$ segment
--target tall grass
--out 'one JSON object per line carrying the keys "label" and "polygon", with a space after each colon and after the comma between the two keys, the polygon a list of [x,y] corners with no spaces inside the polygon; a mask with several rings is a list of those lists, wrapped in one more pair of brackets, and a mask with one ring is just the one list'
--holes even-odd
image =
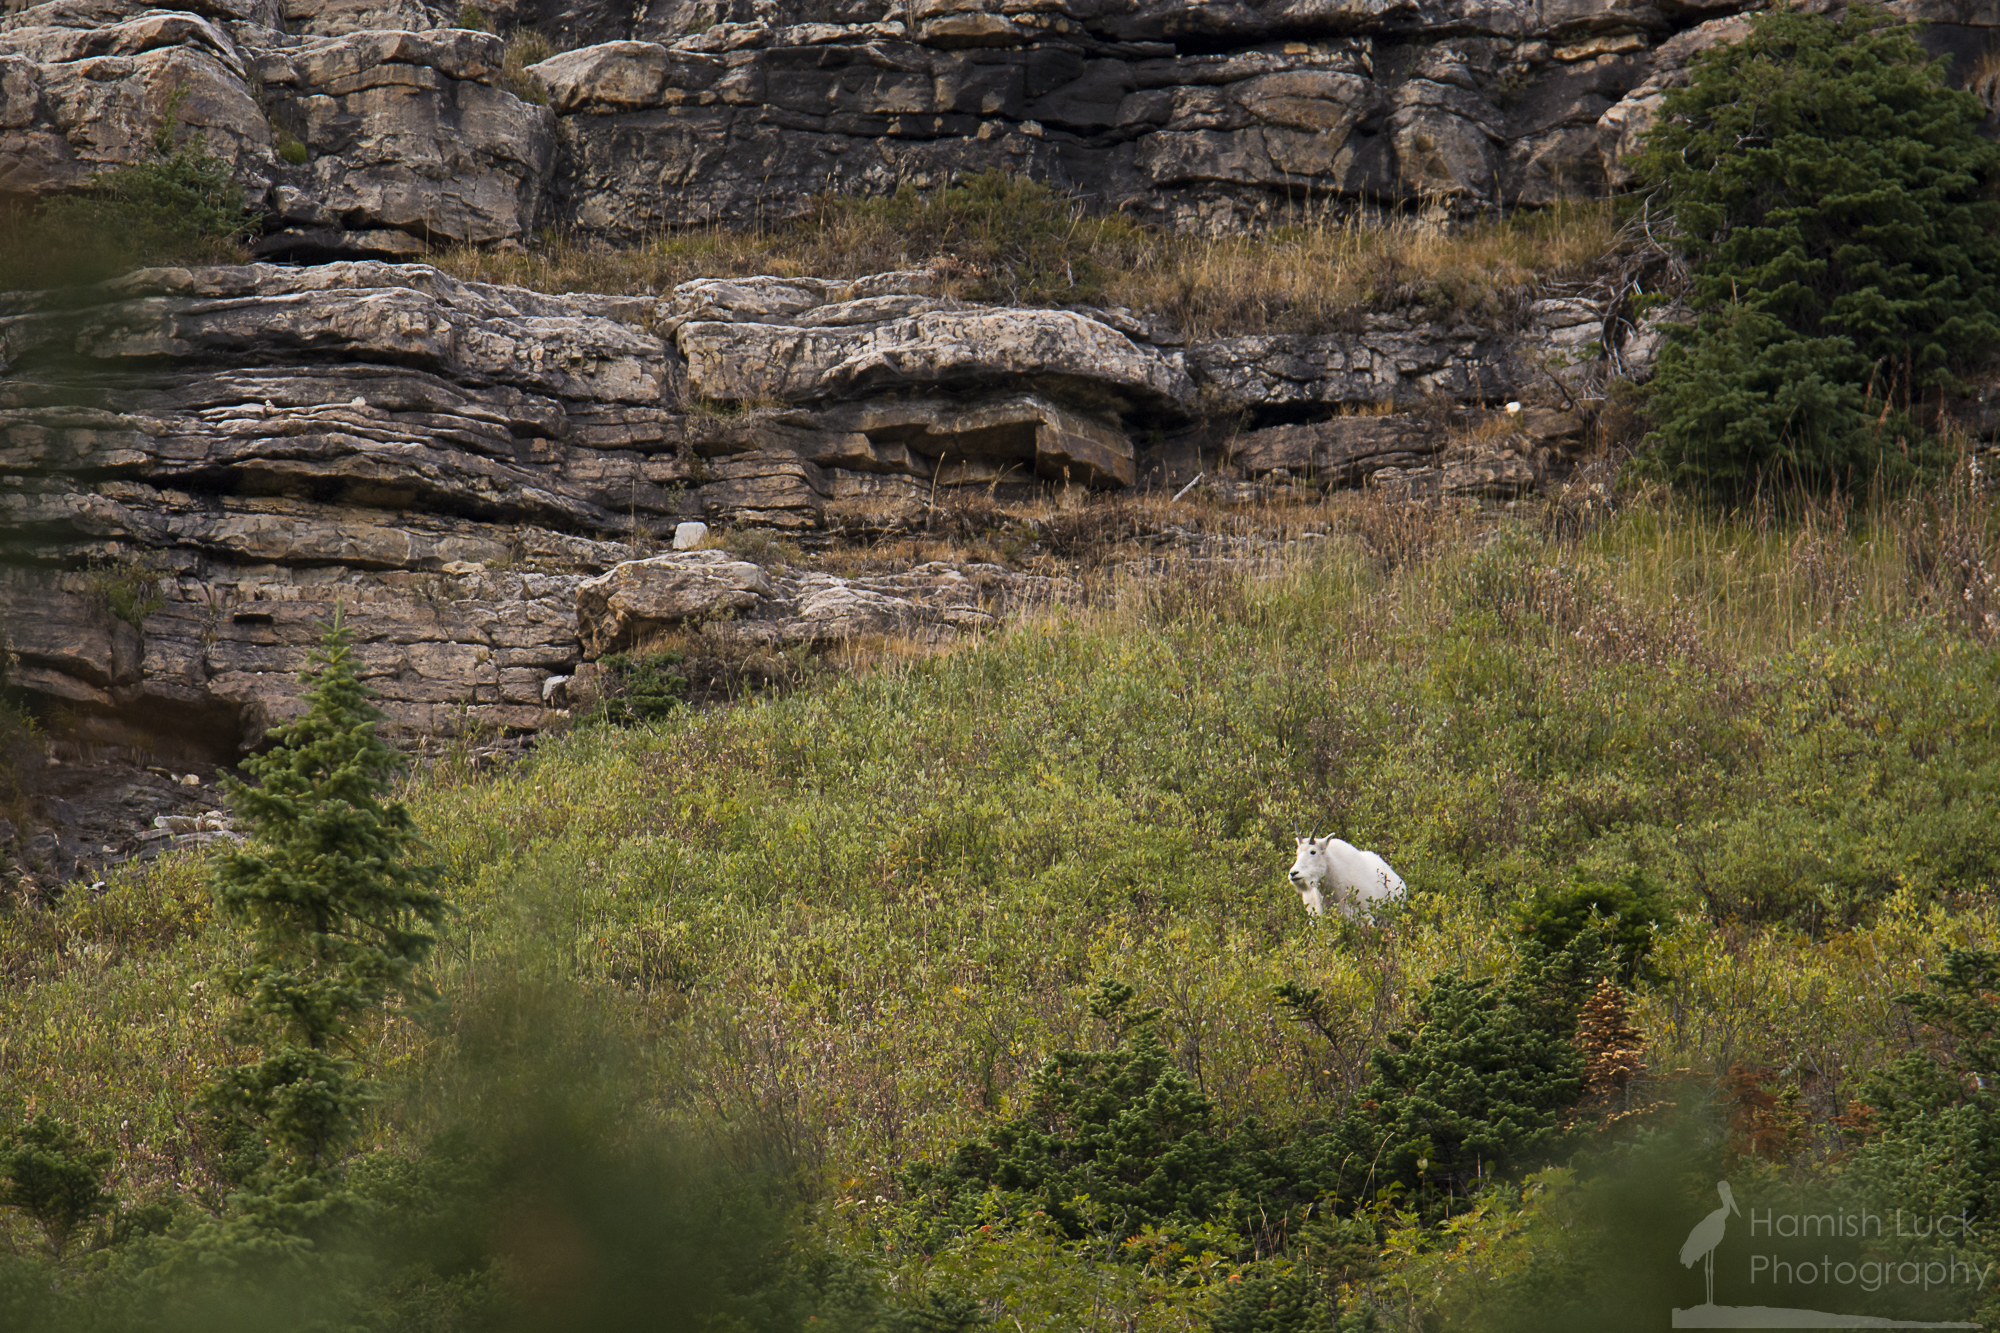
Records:
{"label": "tall grass", "polygon": [[[1295,1124],[1334,1113],[1364,1075],[1365,1056],[1435,973],[1497,974],[1515,955],[1514,909],[1539,887],[1640,873],[1661,886],[1676,912],[1633,1008],[1656,1072],[1767,1065],[1803,1108],[1806,1152],[1838,1151],[1836,1118],[1862,1075],[1908,1048],[1913,1032],[1892,997],[1914,986],[1945,943],[1994,944],[2000,864],[2000,675],[1988,623],[1959,613],[1967,577],[2000,565],[2000,531],[1984,498],[1948,491],[1871,512],[1722,517],[1665,499],[1641,500],[1578,539],[1554,539],[1532,520],[1329,504],[1319,537],[1247,571],[1218,561],[1104,570],[1096,597],[936,658],[884,656],[871,672],[631,731],[579,730],[492,777],[440,765],[410,788],[459,910],[434,961],[439,987],[471,1007],[500,973],[599,994],[677,1077],[646,1090],[653,1115],[723,1141],[777,1144],[840,1242],[913,1161],[935,1158],[1018,1105],[1027,1077],[1050,1051],[1102,1040],[1082,1001],[1098,976],[1117,974],[1163,1011],[1161,1034],[1228,1123]],[[228,1060],[204,977],[236,947],[211,921],[193,860],[0,916],[2,1113],[53,1109],[126,1151],[128,1189],[214,1190],[186,1104],[205,1072]],[[1209,1280],[1095,1276],[1078,1254],[1005,1229],[960,1254],[896,1257],[888,1275],[907,1294],[949,1280],[984,1292],[1047,1269],[1035,1290],[1108,1292],[1103,1319],[1145,1328],[1193,1327]],[[1331,831],[1383,852],[1412,885],[1412,902],[1379,932],[1308,920],[1282,876],[1294,833]],[[459,1018],[386,1027],[373,1057],[379,1074],[414,1075],[457,1049]],[[1270,994],[1284,980],[1314,985],[1360,1025],[1340,1047],[1286,1020]],[[373,1133],[395,1144],[422,1121],[390,1102]],[[1943,514],[1965,561],[1934,559]],[[1056,1298],[1024,1327],[1065,1327]]]}
{"label": "tall grass", "polygon": [[992,173],[928,195],[908,187],[888,198],[825,197],[801,223],[740,230],[706,229],[663,236],[641,245],[620,249],[553,235],[526,254],[464,248],[445,252],[434,261],[459,277],[553,291],[661,293],[692,279],[770,274],[840,279],[917,266],[933,268],[943,293],[967,299],[1033,305],[1087,304],[1121,306],[1166,317],[1192,338],[1242,333],[1312,333],[1345,327],[1370,310],[1418,306],[1451,315],[1506,319],[1539,294],[1585,279],[1614,241],[1615,225],[1609,206],[1569,202],[1540,213],[1450,229],[1415,214],[1369,217],[1302,208],[1291,224],[1260,233],[1214,239],[1142,226],[1120,215],[1095,215],[1045,185]]}

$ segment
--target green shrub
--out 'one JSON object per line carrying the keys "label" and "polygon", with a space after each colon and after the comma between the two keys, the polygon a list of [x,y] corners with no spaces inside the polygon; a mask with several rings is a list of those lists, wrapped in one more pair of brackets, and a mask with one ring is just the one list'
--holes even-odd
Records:
{"label": "green shrub", "polygon": [[82,1229],[110,1211],[116,1200],[101,1187],[114,1155],[109,1149],[89,1149],[71,1128],[44,1111],[24,1128],[0,1138],[0,1207],[13,1207],[27,1214],[41,1227],[49,1253],[59,1261]]}
{"label": "green shrub", "polygon": [[1561,1114],[1582,1094],[1582,1056],[1573,1040],[1579,1004],[1604,962],[1595,932],[1583,932],[1561,953],[1550,954],[1530,941],[1513,971],[1499,981],[1440,974],[1417,1001],[1410,1022],[1372,1055],[1374,1078],[1357,1091],[1338,1133],[1342,1191],[1362,1200],[1407,1193],[1421,1216],[1436,1217],[1457,1210],[1487,1182],[1539,1164],[1561,1136]]}
{"label": "green shrub", "polygon": [[679,652],[657,652],[637,655],[623,653],[607,655],[600,663],[608,672],[610,688],[596,710],[601,719],[621,724],[647,723],[662,719],[683,705],[689,682],[686,677],[674,673],[669,669],[685,660]]}
{"label": "green shrub", "polygon": [[957,1292],[926,1292],[923,1304],[913,1307],[891,1309],[880,1324],[880,1333],[970,1333],[995,1322],[979,1304]]}
{"label": "green shrub", "polygon": [[1937,444],[1915,424],[1910,411],[1926,394],[1956,384],[1955,374],[2000,340],[2000,242],[1992,232],[1997,206],[1981,194],[2000,152],[1977,132],[1985,111],[1970,94],[1952,90],[1901,20],[1859,3],[1836,18],[1782,11],[1753,15],[1750,37],[1697,56],[1688,87],[1668,93],[1639,163],[1641,179],[1660,188],[1689,260],[1696,324],[1677,330],[1661,356],[1655,380],[1651,464],[1679,485],[1735,497],[1770,481],[1823,489],[1907,478],[1937,461]]}
{"label": "green shrub", "polygon": [[1119,1042],[1111,1051],[1057,1051],[1032,1079],[1033,1092],[1026,1113],[989,1131],[986,1141],[962,1144],[944,1168],[918,1165],[906,1179],[918,1199],[918,1215],[930,1214],[933,1230],[966,1231],[979,1221],[979,1202],[990,1188],[1029,1197],[1073,1238],[1087,1236],[1098,1219],[1077,1204],[1080,1195],[1105,1212],[1100,1222],[1121,1240],[1148,1226],[1192,1223],[1226,1215],[1244,1181],[1231,1147],[1215,1129],[1212,1104],[1171,1060],[1156,1032],[1158,1009],[1127,1014],[1133,988],[1108,978],[1100,983],[1092,1011],[1118,1031]]}
{"label": "green shrub", "polygon": [[87,595],[110,614],[142,631],[144,619],[165,604],[159,588],[159,581],[164,570],[153,560],[144,556],[136,558],[112,559],[91,559],[86,576]]}
{"label": "green shrub", "polygon": [[1609,932],[1618,980],[1629,984],[1638,977],[1657,981],[1660,976],[1649,960],[1659,928],[1671,918],[1658,888],[1636,873],[1620,883],[1605,884],[1580,881],[1564,889],[1542,888],[1520,912],[1519,932],[1554,954],[1566,949],[1578,935],[1595,924]]}
{"label": "green shrub", "polygon": [[168,97],[166,117],[152,138],[150,160],[99,174],[82,193],[49,199],[36,206],[16,206],[0,214],[0,290],[46,288],[93,282],[143,264],[227,262],[240,258],[240,243],[260,225],[261,218],[244,210],[241,189],[229,164],[196,142],[177,142],[178,110],[182,95]]}
{"label": "green shrub", "polygon": [[[1866,1080],[1860,1098],[1867,1109],[1856,1125],[1866,1140],[1855,1156],[1854,1175],[1871,1185],[1879,1198],[1923,1216],[1967,1213],[1991,1223],[2000,1207],[2000,954],[1985,949],[1947,949],[1941,970],[1927,977],[1928,988],[1897,998],[1929,1031],[1929,1049],[1915,1051]],[[2000,1251],[2000,1241],[1987,1234],[1980,1248]],[[1998,1298],[1986,1314],[2000,1311]]]}
{"label": "green shrub", "polygon": [[1342,1327],[1332,1306],[1318,1286],[1299,1272],[1254,1277],[1233,1285],[1211,1317],[1210,1326],[1213,1333],[1342,1333]]}

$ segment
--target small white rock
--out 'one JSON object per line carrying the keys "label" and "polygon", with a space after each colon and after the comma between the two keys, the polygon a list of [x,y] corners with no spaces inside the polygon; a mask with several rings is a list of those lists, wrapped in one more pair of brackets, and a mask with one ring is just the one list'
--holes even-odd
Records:
{"label": "small white rock", "polygon": [[202,785],[202,780],[198,774],[189,773],[179,779],[180,785],[193,787]]}
{"label": "small white rock", "polygon": [[696,547],[707,538],[710,530],[708,524],[698,521],[680,522],[676,527],[673,540],[673,550],[688,550]]}
{"label": "small white rock", "polygon": [[1509,415],[1519,414],[1523,409],[1522,403],[1518,401],[1511,401],[1506,404],[1504,409]]}

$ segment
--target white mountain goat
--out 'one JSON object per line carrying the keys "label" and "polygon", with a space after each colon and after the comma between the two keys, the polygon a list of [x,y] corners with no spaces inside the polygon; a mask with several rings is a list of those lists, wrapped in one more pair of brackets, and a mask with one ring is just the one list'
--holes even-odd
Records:
{"label": "white mountain goat", "polygon": [[1376,852],[1360,850],[1337,838],[1297,838],[1297,858],[1287,874],[1311,916],[1321,916],[1325,910],[1325,889],[1330,888],[1335,904],[1346,917],[1354,918],[1362,904],[1401,899],[1406,887],[1402,878]]}

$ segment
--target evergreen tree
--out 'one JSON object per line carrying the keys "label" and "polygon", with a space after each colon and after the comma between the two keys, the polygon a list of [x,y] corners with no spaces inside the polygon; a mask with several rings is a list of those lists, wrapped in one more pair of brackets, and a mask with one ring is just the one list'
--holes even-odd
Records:
{"label": "evergreen tree", "polygon": [[0,1139],[0,1207],[15,1207],[36,1221],[42,1229],[51,1256],[60,1261],[80,1230],[110,1211],[116,1200],[102,1188],[104,1175],[114,1157],[109,1149],[89,1149],[74,1131],[44,1111],[22,1129]]}
{"label": "evergreen tree", "polygon": [[1639,979],[1658,982],[1663,976],[1649,961],[1658,930],[1670,920],[1670,913],[1660,890],[1636,872],[1620,882],[1608,883],[1579,880],[1563,888],[1542,887],[1520,912],[1517,923],[1518,933],[1536,941],[1552,954],[1560,954],[1585,930],[1608,931],[1616,977],[1627,984]]}
{"label": "evergreen tree", "polygon": [[391,1002],[430,996],[416,971],[435,941],[423,928],[437,926],[447,907],[433,887],[439,871],[415,859],[420,835],[406,807],[385,798],[402,758],[375,734],[381,716],[356,673],[350,634],[338,612],[304,674],[306,715],[274,732],[276,747],[244,763],[255,785],[230,782],[231,804],[254,832],[251,843],[218,863],[214,891],[224,911],[249,923],[254,943],[249,962],[227,975],[229,987],[244,1000],[238,1031],[247,1040],[269,1039],[265,1058],[227,1072],[215,1093],[219,1104],[258,1128],[295,1168],[309,1172],[330,1165],[351,1133],[353,1120],[367,1097],[349,1059],[359,1024]]}
{"label": "evergreen tree", "polygon": [[1155,1030],[1159,1010],[1128,1013],[1133,988],[1109,978],[1102,981],[1091,1008],[1118,1033],[1117,1046],[1107,1051],[1057,1051],[1033,1077],[1031,1101],[1023,1115],[993,1128],[985,1141],[963,1144],[944,1168],[918,1167],[908,1175],[908,1183],[947,1234],[975,1224],[977,1202],[989,1187],[1027,1195],[1075,1237],[1086,1235],[1085,1221],[1069,1204],[1079,1194],[1089,1195],[1119,1236],[1130,1236],[1149,1224],[1201,1221],[1227,1215],[1234,1194],[1247,1183],[1230,1144],[1213,1128],[1213,1106],[1189,1077],[1175,1065]]}
{"label": "evergreen tree", "polygon": [[1676,483],[1736,495],[1768,479],[1823,487],[1911,474],[1934,456],[1937,442],[1915,426],[1912,411],[1926,394],[1956,385],[1954,372],[2000,341],[2000,240],[1992,233],[1997,207],[1981,191],[2000,163],[2000,149],[1977,133],[1985,111],[1973,96],[1949,88],[1906,24],[1875,6],[1856,3],[1836,18],[1777,10],[1753,16],[1751,36],[1697,57],[1687,88],[1668,93],[1639,164],[1641,179],[1660,187],[1689,260],[1696,325],[1678,330],[1660,358],[1654,388],[1654,463]]}
{"label": "evergreen tree", "polygon": [[1410,1190],[1421,1212],[1434,1217],[1477,1188],[1481,1180],[1531,1165],[1554,1148],[1561,1133],[1562,1115],[1583,1093],[1583,1056],[1573,1040],[1581,1004],[1606,963],[1600,932],[1584,930],[1562,953],[1550,954],[1529,940],[1514,971],[1500,982],[1439,975],[1417,1003],[1413,1024],[1395,1033],[1373,1054],[1374,1078],[1357,1092],[1336,1136],[1343,1159],[1339,1172],[1344,1192],[1364,1200],[1393,1185]]}
{"label": "evergreen tree", "polygon": [[1258,1275],[1227,1287],[1210,1318],[1211,1333],[1342,1333],[1337,1308],[1307,1274],[1296,1270],[1271,1276]]}
{"label": "evergreen tree", "polygon": [[[1846,1123],[1863,1137],[1847,1175],[1883,1211],[1897,1207],[1910,1217],[1962,1216],[1970,1222],[1965,1231],[1925,1235],[1897,1227],[1884,1243],[1889,1257],[1901,1260],[1936,1259],[1940,1245],[1979,1272],[2000,1260],[2000,1238],[1994,1224],[2000,1217],[2000,951],[1949,948],[1940,970],[1927,976],[1926,990],[1896,997],[1929,1031],[1931,1049],[1914,1052],[1869,1077]],[[1980,1289],[1945,1286],[1946,1308],[1924,1313],[1927,1319],[1973,1319],[1985,1327],[2000,1319],[2000,1295],[1985,1283]]]}
{"label": "evergreen tree", "polygon": [[1939,1051],[1913,1053],[1872,1076],[1862,1088],[1868,1140],[1856,1157],[1856,1173],[1912,1207],[1924,1202],[1942,1212],[1968,1211],[1984,1218],[2000,1213],[2000,952],[1950,949],[1939,972],[1928,976],[1929,989],[1897,997],[1938,1039]]}

